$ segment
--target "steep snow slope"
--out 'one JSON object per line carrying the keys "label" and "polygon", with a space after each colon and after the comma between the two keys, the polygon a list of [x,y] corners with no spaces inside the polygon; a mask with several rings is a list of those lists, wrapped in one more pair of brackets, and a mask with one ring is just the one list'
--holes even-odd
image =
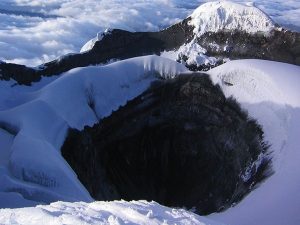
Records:
{"label": "steep snow slope", "polygon": [[241,202],[236,206],[222,213],[208,216],[214,219],[234,225],[260,224],[269,225],[291,225],[299,223],[300,219],[299,211],[300,207],[300,169],[299,165],[300,155],[299,143],[300,125],[300,92],[299,88],[300,80],[300,67],[287,64],[258,60],[239,60],[226,63],[209,71],[213,81],[221,86],[226,96],[232,96],[236,98],[249,113],[253,117],[262,125],[265,133],[265,137],[271,146],[273,161],[274,174],[252,192]]}
{"label": "steep snow slope", "polygon": [[3,200],[12,196],[19,199],[14,206],[28,205],[27,200],[38,202],[48,203],[59,200],[72,201],[92,201],[90,195],[80,183],[72,170],[62,157],[59,151],[69,127],[80,129],[87,125],[92,125],[128,101],[146,90],[152,81],[161,77],[166,78],[174,77],[178,73],[187,71],[185,67],[175,62],[155,56],[135,58],[105,66],[99,66],[75,69],[57,78],[43,79],[41,83],[32,87],[13,86],[10,82],[0,81],[5,95],[0,97],[0,104],[3,108],[0,112],[0,139],[1,143],[0,156],[4,157],[0,160],[0,202],[2,207],[13,206],[11,202]]}
{"label": "steep snow slope", "polygon": [[127,202],[123,201],[115,201],[113,202],[101,202],[85,203],[81,202],[75,203],[56,202],[46,206],[38,206],[34,208],[14,209],[0,209],[0,224],[8,224],[25,225],[30,224],[35,225],[45,224],[58,225],[62,224],[77,225],[94,225],[92,224],[103,225],[135,224],[144,225],[172,224],[193,225],[222,225],[211,220],[194,214],[181,209],[173,209],[162,206],[154,202],[138,201]]}

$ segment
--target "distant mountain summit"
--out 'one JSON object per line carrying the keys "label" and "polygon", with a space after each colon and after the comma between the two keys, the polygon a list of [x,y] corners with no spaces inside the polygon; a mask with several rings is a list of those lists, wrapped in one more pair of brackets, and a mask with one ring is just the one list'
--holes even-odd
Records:
{"label": "distant mountain summit", "polygon": [[[276,26],[270,17],[262,11],[253,5],[249,4],[244,5],[231,2],[227,1],[221,1],[217,2],[211,2],[205,3],[201,5],[187,18],[191,21],[187,24],[194,27],[193,32],[198,37],[208,32],[231,31],[244,31],[248,33],[252,33],[263,32],[267,33],[273,30]],[[101,41],[103,37],[112,30],[107,29],[103,32],[98,33],[96,37],[87,42],[81,49],[80,52],[84,52],[92,49],[97,41]]]}
{"label": "distant mountain summit", "polygon": [[107,63],[113,60],[121,60],[134,57],[156,54],[180,62],[192,71],[205,71],[232,59],[242,59],[247,58],[273,60],[293,64],[300,65],[300,33],[285,30],[274,23],[270,17],[252,4],[239,4],[226,1],[221,2],[212,2],[206,3],[197,8],[190,16],[179,23],[157,32],[132,32],[116,29],[98,33],[96,37],[87,42],[82,48],[80,53],[70,54],[62,56],[57,59],[34,68],[30,68],[21,65],[5,63],[0,64],[0,71],[1,79],[7,80],[11,78],[15,80],[20,84],[29,84],[32,82],[37,81],[43,76],[51,76],[60,74],[74,68]]}
{"label": "distant mountain summit", "polygon": [[269,32],[275,28],[276,26],[270,17],[260,10],[253,5],[248,4],[248,5],[239,4],[227,1],[221,1],[217,2],[209,2],[204,4],[200,6],[192,13],[191,18],[192,18],[189,24],[195,27],[194,32],[198,37],[205,33],[210,32],[215,32],[227,30],[227,31],[231,31],[235,30],[244,31],[248,33]]}

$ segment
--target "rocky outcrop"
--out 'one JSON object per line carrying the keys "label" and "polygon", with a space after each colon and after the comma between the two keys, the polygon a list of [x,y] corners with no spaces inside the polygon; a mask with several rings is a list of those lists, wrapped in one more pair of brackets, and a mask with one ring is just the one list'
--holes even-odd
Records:
{"label": "rocky outcrop", "polygon": [[251,34],[243,32],[232,32],[228,31],[214,33],[212,32],[207,33],[197,38],[197,43],[202,46],[207,50],[207,54],[219,58],[226,58],[235,59],[250,58],[271,60],[293,64],[300,65],[300,35],[299,33],[283,30],[282,31],[274,30],[267,35],[260,33]]}
{"label": "rocky outcrop", "polygon": [[138,199],[155,200],[164,205],[194,208],[199,214],[206,214],[227,208],[247,194],[253,186],[267,175],[269,160],[266,156],[267,146],[263,140],[263,133],[261,127],[247,116],[233,99],[226,99],[219,86],[214,86],[206,74],[194,74],[192,75],[182,75],[172,80],[164,80],[156,82],[147,91],[128,103],[93,127],[85,127],[84,131],[71,130],[62,148],[62,154],[78,176],[80,180],[94,198],[98,200],[109,200],[122,199],[129,200]]}
{"label": "rocky outcrop", "polygon": [[12,79],[18,82],[18,84],[23,84],[30,85],[31,83],[32,82],[37,81],[40,79],[41,75],[39,75],[35,69],[27,67],[23,65],[20,65],[12,63],[7,63],[0,61],[0,79],[3,80],[8,80]]}

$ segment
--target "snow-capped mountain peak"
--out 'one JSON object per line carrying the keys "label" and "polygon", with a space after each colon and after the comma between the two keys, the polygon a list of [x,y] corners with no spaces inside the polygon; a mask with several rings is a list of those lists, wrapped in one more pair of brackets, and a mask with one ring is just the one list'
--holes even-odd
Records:
{"label": "snow-capped mountain peak", "polygon": [[271,18],[262,11],[254,6],[254,4],[240,4],[227,1],[218,1],[214,2],[209,2],[204,4],[200,6],[192,13],[191,18],[190,25],[193,25],[195,28],[193,32],[199,36],[207,32],[216,32],[220,30],[240,30],[244,31],[248,33],[263,32],[268,32],[276,27]]}
{"label": "snow-capped mountain peak", "polygon": [[104,32],[98,32],[96,37],[91,39],[92,40],[90,40],[85,44],[83,46],[80,51],[80,53],[86,52],[92,49],[97,41],[101,41],[105,35],[109,34],[111,31],[112,30],[107,28]]}

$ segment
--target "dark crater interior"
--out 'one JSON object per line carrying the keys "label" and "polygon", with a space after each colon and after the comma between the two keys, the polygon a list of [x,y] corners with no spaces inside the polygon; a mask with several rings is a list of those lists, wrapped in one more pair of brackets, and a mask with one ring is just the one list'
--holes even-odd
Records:
{"label": "dark crater interior", "polygon": [[[242,199],[251,189],[258,182],[267,176],[271,161],[267,155],[268,146],[264,143],[262,128],[253,120],[249,119],[247,113],[242,110],[235,100],[225,97],[219,86],[214,86],[207,75],[199,74],[181,75],[177,79],[157,81],[145,92],[128,103],[93,127],[87,127],[82,131],[71,129],[62,148],[62,154],[74,170],[83,184],[94,198],[98,200],[114,200],[118,199],[133,200],[143,199],[156,201],[167,206],[193,208],[200,214],[207,214],[227,208]],[[264,157],[260,166],[256,167],[254,163],[262,153]]]}

